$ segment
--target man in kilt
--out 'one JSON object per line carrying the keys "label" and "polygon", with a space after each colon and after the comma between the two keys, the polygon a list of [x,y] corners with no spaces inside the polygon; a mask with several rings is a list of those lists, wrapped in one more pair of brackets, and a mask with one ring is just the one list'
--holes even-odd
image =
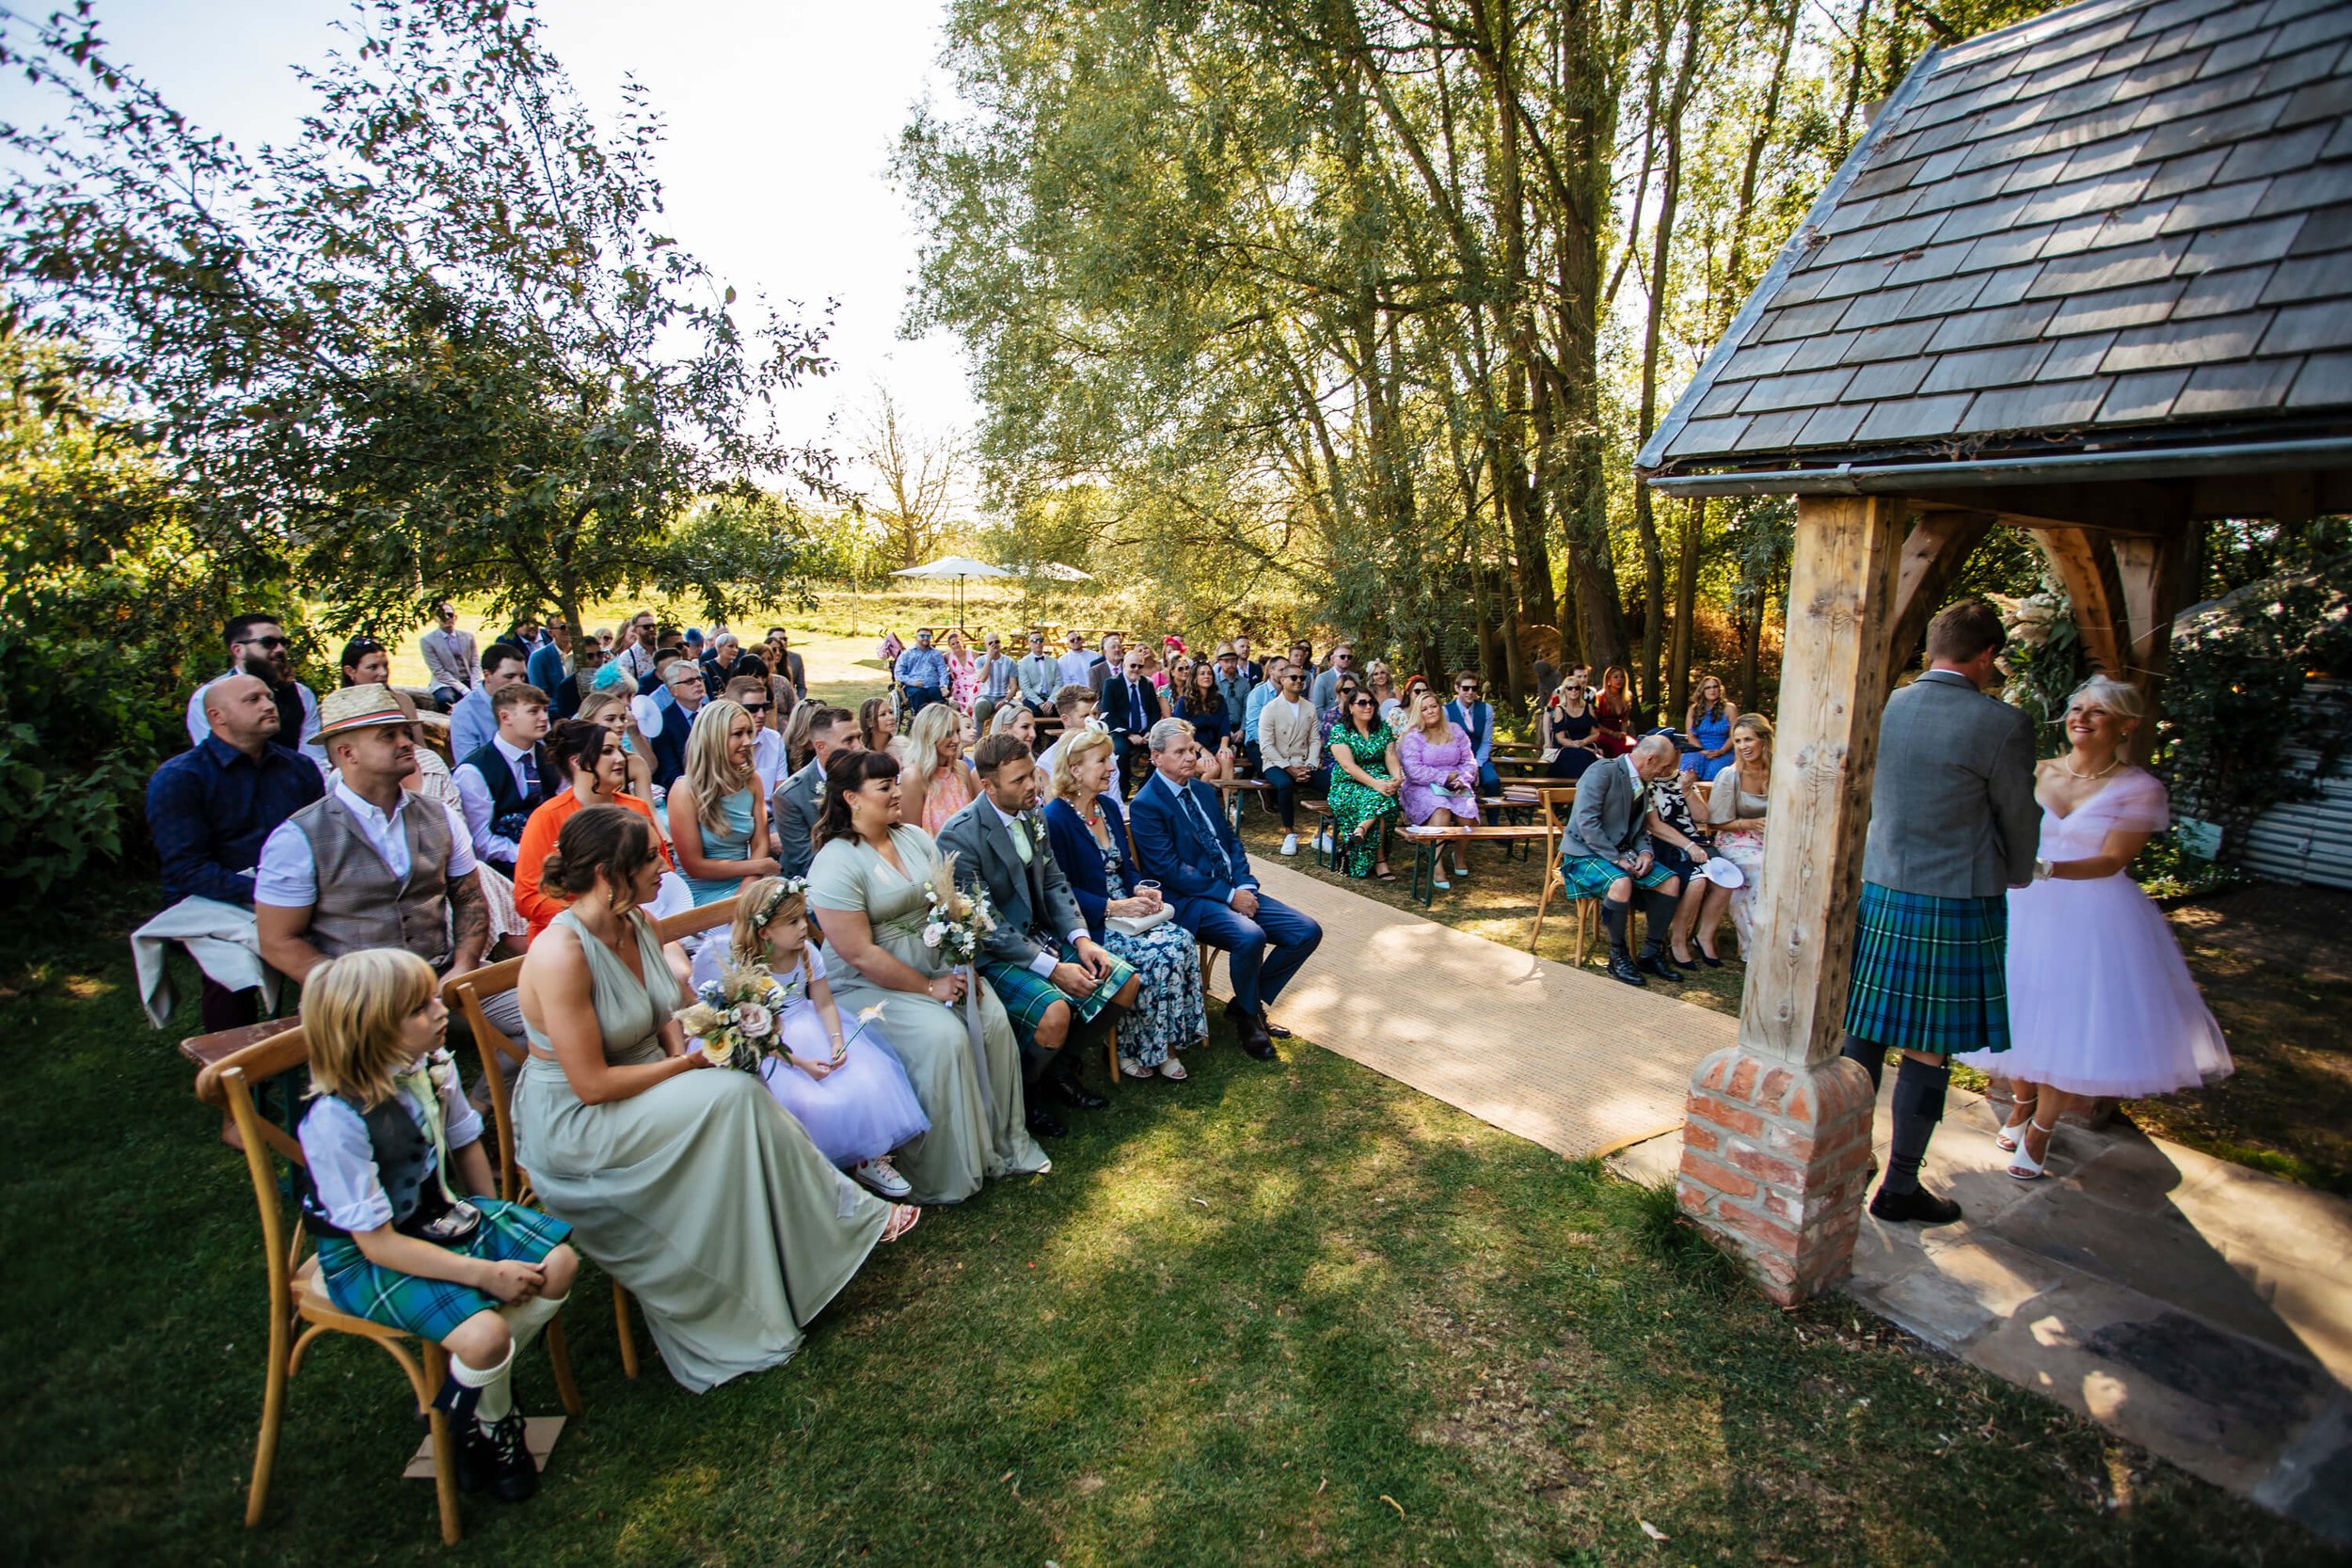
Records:
{"label": "man in kilt", "polygon": [[1844,1055],[1862,1064],[1877,1087],[1889,1049],[1902,1053],[1892,1104],[1891,1149],[1884,1179],[1868,1210],[1879,1220],[1943,1224],[1960,1218],[1960,1206],[1919,1186],[1919,1166],[1944,1108],[1953,1053],[2009,1049],[2006,977],[2007,888],[2026,885],[2036,873],[2040,814],[2033,788],[2034,746],[2030,720],[2017,709],[1985,694],[2007,634],[1995,610],[1979,600],[1947,606],[1931,621],[1927,637],[1928,671],[1890,698],[1884,713],[1865,853]]}
{"label": "man in kilt", "polygon": [[1016,735],[995,734],[983,738],[973,753],[981,794],[941,827],[939,849],[955,856],[955,879],[961,886],[985,885],[997,920],[977,964],[1009,1016],[1023,1050],[1027,1086],[1028,1128],[1035,1136],[1058,1136],[1065,1131],[1036,1092],[1048,1084],[1064,1103],[1082,1109],[1101,1109],[1108,1101],[1084,1086],[1082,1061],[1137,1004],[1141,983],[1134,968],[1093,942],[1065,874],[1054,858],[1041,815],[1036,810],[1036,767],[1027,746]]}
{"label": "man in kilt", "polygon": [[[1661,734],[1645,736],[1626,756],[1594,764],[1579,782],[1575,802],[1562,836],[1561,876],[1570,899],[1598,898],[1610,953],[1607,972],[1625,984],[1646,987],[1648,974],[1673,982],[1683,977],[1667,952],[1667,938],[1681,890],[1680,879],[1656,857],[1647,830],[1651,784],[1674,771],[1680,756],[1674,741]],[[1637,887],[1646,920],[1646,941],[1638,962],[1630,952],[1630,927]]]}

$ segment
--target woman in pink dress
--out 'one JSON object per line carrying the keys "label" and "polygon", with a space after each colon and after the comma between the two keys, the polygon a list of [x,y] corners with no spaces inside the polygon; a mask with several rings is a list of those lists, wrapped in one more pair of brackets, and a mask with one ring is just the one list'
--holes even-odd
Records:
{"label": "woman in pink dress", "polygon": [[948,704],[933,704],[917,716],[907,737],[907,755],[901,780],[903,820],[918,824],[935,838],[947,820],[977,796],[977,784],[969,764],[962,760],[962,720]]}
{"label": "woman in pink dress", "polygon": [[2036,794],[2043,809],[2035,882],[2009,894],[2007,982],[2012,1044],[2007,1052],[1968,1053],[1959,1059],[2011,1078],[2016,1098],[2011,1121],[1998,1133],[1999,1146],[2011,1153],[2009,1174],[2022,1181],[2041,1178],[2060,1116],[2079,1099],[2147,1097],[2216,1082],[2233,1070],[2224,1036],[2196,987],[2163,913],[2126,873],[2148,838],[2169,826],[2168,798],[2160,780],[2126,761],[2129,739],[2145,717],[2146,702],[2137,688],[2096,674],[2072,696],[2065,720],[2071,752],[2039,765]]}
{"label": "woman in pink dress", "polygon": [[960,630],[950,630],[945,640],[945,659],[948,673],[949,683],[946,694],[949,702],[959,712],[970,715],[978,692],[979,680],[977,663],[967,649]]}
{"label": "woman in pink dress", "polygon": [[[1463,728],[1448,720],[1437,695],[1424,687],[1412,700],[1407,715],[1411,727],[1404,731],[1398,748],[1404,781],[1401,801],[1404,821],[1409,825],[1474,826],[1480,821],[1477,793],[1478,770],[1474,749]],[[1454,875],[1469,875],[1466,842],[1454,841]],[[1438,889],[1448,889],[1451,883],[1439,877],[1433,879]]]}

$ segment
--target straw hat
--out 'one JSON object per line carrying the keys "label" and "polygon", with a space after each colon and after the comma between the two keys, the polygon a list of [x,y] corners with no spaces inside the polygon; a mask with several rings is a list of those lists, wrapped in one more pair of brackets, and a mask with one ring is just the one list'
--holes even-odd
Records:
{"label": "straw hat", "polygon": [[326,694],[318,704],[321,740],[344,733],[371,727],[414,725],[417,716],[412,701],[381,682],[341,688]]}

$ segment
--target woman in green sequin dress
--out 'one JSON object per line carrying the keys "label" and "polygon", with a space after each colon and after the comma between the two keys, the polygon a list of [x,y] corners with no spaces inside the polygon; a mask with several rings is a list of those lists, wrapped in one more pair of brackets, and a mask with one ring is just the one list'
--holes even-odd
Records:
{"label": "woman in green sequin dress", "polygon": [[1327,800],[1335,835],[1334,857],[1354,879],[1376,874],[1383,880],[1396,879],[1387,859],[1388,836],[1398,816],[1402,777],[1397,737],[1389,724],[1378,718],[1377,701],[1369,690],[1359,689],[1345,695],[1340,718],[1327,737],[1332,772]]}

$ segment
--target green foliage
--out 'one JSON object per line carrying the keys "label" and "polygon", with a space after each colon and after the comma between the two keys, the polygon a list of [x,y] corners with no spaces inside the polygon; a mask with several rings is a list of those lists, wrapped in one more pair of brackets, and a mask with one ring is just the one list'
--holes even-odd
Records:
{"label": "green foliage", "polygon": [[292,634],[301,627],[282,577],[251,573],[249,557],[209,553],[195,543],[151,452],[124,436],[119,409],[93,400],[54,349],[8,333],[0,337],[0,886],[40,895],[119,855],[137,832],[143,785],[158,761],[186,746],[181,713],[191,687],[219,669],[222,621],[240,610],[278,610]]}
{"label": "green foliage", "polygon": [[830,456],[774,437],[774,396],[824,368],[821,328],[738,314],[735,296],[660,230],[660,190],[650,171],[660,127],[633,88],[611,137],[588,120],[526,6],[372,0],[354,8],[350,47],[308,77],[316,102],[296,140],[248,158],[203,133],[109,60],[87,8],[39,26],[0,16],[0,62],[25,74],[63,114],[61,126],[0,128],[12,168],[0,187],[0,267],[22,320],[76,349],[94,380],[125,390],[172,467],[182,526],[218,557],[330,588],[329,626],[390,633],[446,593],[504,610],[580,604],[638,585],[724,598],[709,530],[675,527],[699,500],[765,473],[830,492]]}
{"label": "green foliage", "polygon": [[2037,756],[2053,756],[2067,749],[2062,721],[2071,695],[2090,673],[2074,617],[2071,600],[2055,577],[2045,573],[2035,591],[2019,598],[1994,593],[1991,599],[2000,609],[2010,638],[1998,661],[2007,678],[2003,698],[2033,720]]}

